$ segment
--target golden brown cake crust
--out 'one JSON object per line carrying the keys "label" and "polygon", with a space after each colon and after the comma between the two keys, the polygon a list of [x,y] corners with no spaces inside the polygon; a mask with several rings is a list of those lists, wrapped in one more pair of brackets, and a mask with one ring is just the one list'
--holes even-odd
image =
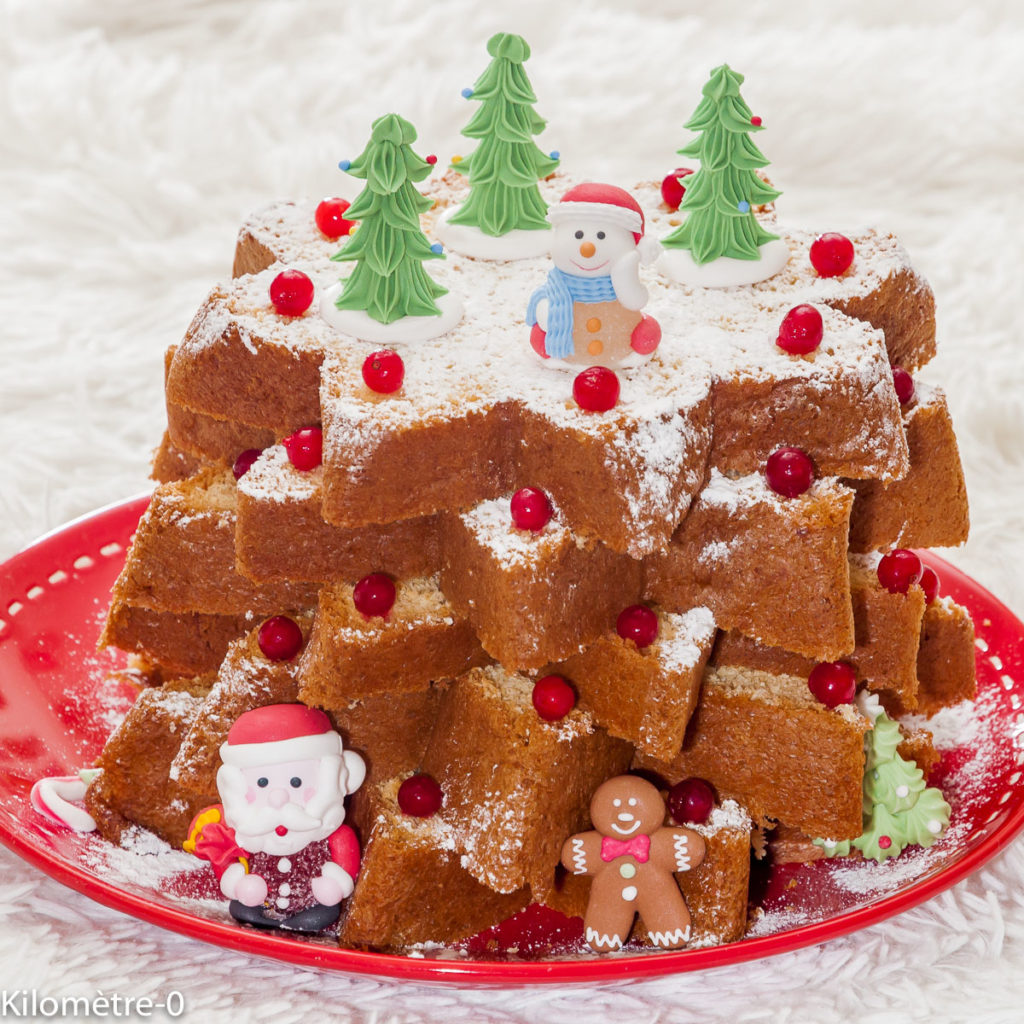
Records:
{"label": "golden brown cake crust", "polygon": [[857,837],[862,829],[861,785],[864,767],[863,737],[868,728],[868,721],[854,711],[829,710],[809,696],[805,680],[734,669],[707,670],[704,689],[680,754],[669,763],[638,755],[633,767],[655,773],[669,785],[689,776],[704,778],[715,787],[720,797],[731,797],[746,807],[755,821],[770,819],[792,825],[814,835],[840,839]]}
{"label": "golden brown cake crust", "polygon": [[640,594],[642,570],[640,563],[626,555],[620,555],[596,541],[582,542],[554,522],[537,535],[513,527],[507,499],[486,503],[463,516],[446,515],[442,520],[442,545],[445,556],[440,585],[456,609],[473,626],[486,652],[509,668],[534,669],[572,654],[601,634],[622,608],[634,602]]}
{"label": "golden brown cake crust", "polygon": [[904,547],[954,546],[963,543],[968,536],[969,520],[967,496],[958,447],[945,397],[942,391],[918,384],[918,397],[905,413],[904,419],[910,457],[910,471],[902,480],[887,482],[873,480],[851,481],[856,494],[851,522],[850,549],[856,552]]}
{"label": "golden brown cake crust", "polygon": [[658,639],[648,647],[640,650],[632,640],[624,640],[614,631],[607,633],[581,652],[552,669],[570,680],[579,695],[579,702],[609,734],[627,740],[644,753],[661,760],[671,760],[680,750],[688,723],[697,702],[704,670],[716,633],[713,619],[708,609],[699,609],[683,616],[660,612]]}
{"label": "golden brown cake crust", "polygon": [[646,596],[668,609],[681,611],[701,605],[709,607],[721,627],[740,631],[765,643],[827,661],[850,653],[855,641],[846,550],[852,493],[838,484],[821,482],[801,497],[787,500],[771,496],[766,487],[751,480],[750,487],[759,498],[743,499],[743,492],[721,477],[711,483],[730,500],[711,499],[709,490],[700,496],[665,551],[646,560]]}
{"label": "golden brown cake crust", "polygon": [[627,768],[633,747],[597,728],[587,714],[575,709],[562,721],[551,723],[541,720],[531,704],[532,681],[494,667],[473,670],[452,684],[442,700],[435,729],[423,759],[423,770],[437,779],[445,796],[440,816],[452,827],[470,873],[492,889],[511,893],[528,883],[542,901],[553,880],[563,839],[587,825],[590,796],[600,783]]}
{"label": "golden brown cake crust", "polygon": [[217,801],[216,791],[194,792],[183,791],[169,779],[170,766],[181,742],[203,705],[203,697],[190,692],[186,681],[179,687],[170,683],[143,691],[132,706],[121,725],[109,739],[96,764],[103,771],[86,790],[85,803],[104,838],[119,844],[123,832],[134,824],[152,831],[176,848],[186,839],[189,824],[199,809]]}

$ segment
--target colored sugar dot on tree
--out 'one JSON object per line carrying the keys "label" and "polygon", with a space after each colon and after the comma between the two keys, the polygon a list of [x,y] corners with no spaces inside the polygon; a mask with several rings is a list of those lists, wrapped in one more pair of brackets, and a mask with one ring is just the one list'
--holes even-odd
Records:
{"label": "colored sugar dot on tree", "polygon": [[472,97],[473,93],[473,88],[467,87],[461,90],[462,97],[468,99]]}
{"label": "colored sugar dot on tree", "polygon": [[892,845],[892,840],[889,836],[883,835],[878,840],[878,844],[879,848],[884,850],[889,849]]}
{"label": "colored sugar dot on tree", "polygon": [[848,237],[838,233],[825,233],[818,237],[810,246],[810,259],[814,268],[821,277],[831,277],[841,275],[852,265],[855,253],[853,244]]}
{"label": "colored sugar dot on tree", "polygon": [[737,203],[737,209],[742,213],[748,213],[751,207],[749,201],[745,200],[742,200]]}
{"label": "colored sugar dot on tree", "polygon": [[343,171],[347,172],[351,166],[351,161],[347,159],[343,159],[338,162],[338,168]]}
{"label": "colored sugar dot on tree", "polygon": [[704,824],[709,818],[714,806],[715,798],[714,790],[706,780],[696,777],[691,777],[676,783],[669,791],[667,804],[670,815],[677,824]]}
{"label": "colored sugar dot on tree", "polygon": [[367,618],[377,617],[386,618],[395,603],[396,589],[393,580],[383,573],[373,573],[364,577],[357,582],[353,590],[353,602],[357,610]]}
{"label": "colored sugar dot on tree", "polygon": [[560,720],[570,713],[576,702],[576,694],[566,679],[557,675],[548,675],[536,681],[532,693],[532,703],[539,717],[546,721],[552,722]]}
{"label": "colored sugar dot on tree", "polygon": [[620,392],[619,379],[613,371],[605,367],[593,366],[584,370],[576,376],[573,385],[573,396],[578,406],[585,411],[594,412],[602,412],[610,410],[617,404]]}
{"label": "colored sugar dot on tree", "polygon": [[433,243],[430,247],[431,252],[438,254],[443,253],[443,245],[440,243]]}
{"label": "colored sugar dot on tree", "polygon": [[807,491],[815,479],[815,473],[812,460],[803,450],[793,447],[782,447],[773,452],[766,461],[765,474],[768,485],[776,493],[788,498],[794,498]]}
{"label": "colored sugar dot on tree", "polygon": [[750,122],[752,126],[758,127],[762,126],[763,121],[760,116],[755,115],[750,118]]}
{"label": "colored sugar dot on tree", "polygon": [[303,642],[301,630],[297,623],[288,616],[280,615],[266,620],[261,626],[257,635],[258,645],[264,656],[273,661],[284,661],[292,659],[300,650]]}
{"label": "colored sugar dot on tree", "polygon": [[818,348],[823,338],[823,319],[818,309],[811,304],[801,304],[789,310],[780,325],[776,344],[790,355],[805,355]]}
{"label": "colored sugar dot on tree", "polygon": [[878,565],[877,572],[878,579],[883,588],[894,594],[906,594],[912,585],[920,582],[924,568],[919,557],[913,551],[906,549],[896,549],[883,556]]}
{"label": "colored sugar dot on tree", "polygon": [[556,160],[560,159],[560,151],[556,150],[549,151],[549,158]]}
{"label": "colored sugar dot on tree", "polygon": [[914,382],[912,376],[908,371],[901,367],[893,365],[892,372],[894,385],[898,399],[901,405],[906,405],[914,399],[916,391]]}
{"label": "colored sugar dot on tree", "polygon": [[408,777],[399,787],[397,798],[399,807],[403,814],[415,817],[427,818],[435,814],[441,807],[443,800],[443,792],[436,780],[429,775],[421,773]]}
{"label": "colored sugar dot on tree", "polygon": [[829,708],[833,708],[853,702],[856,691],[856,674],[853,666],[846,662],[821,662],[813,668],[808,677],[808,686],[815,699]]}
{"label": "colored sugar dot on tree", "polygon": [[437,162],[437,156],[433,154],[425,156],[425,162],[431,165],[435,165]]}
{"label": "colored sugar dot on tree", "polygon": [[639,604],[629,606],[621,611],[617,619],[616,628],[618,635],[625,640],[631,640],[641,649],[648,647],[656,638],[658,634],[658,618],[656,613],[648,607]]}
{"label": "colored sugar dot on tree", "polygon": [[364,361],[362,368],[362,375],[365,383],[372,391],[383,394],[389,394],[398,390],[402,385],[404,378],[404,362],[398,354],[391,350],[379,350],[369,355]]}
{"label": "colored sugar dot on tree", "polygon": [[940,580],[935,570],[930,567],[925,566],[922,571],[921,577],[918,582],[924,591],[927,605],[933,604],[938,597],[940,585]]}
{"label": "colored sugar dot on tree", "polygon": [[322,200],[318,205],[315,212],[315,221],[318,228],[325,237],[332,241],[349,234],[357,222],[345,218],[344,214],[351,205],[348,200],[338,197],[330,197]]}
{"label": "colored sugar dot on tree", "polygon": [[270,284],[269,293],[272,305],[277,313],[284,316],[299,316],[307,310],[313,301],[314,293],[314,285],[310,278],[301,271],[290,269],[277,274]]}
{"label": "colored sugar dot on tree", "polygon": [[311,427],[301,429],[281,440],[292,466],[301,471],[310,471],[320,465],[322,461],[322,450],[323,436],[321,427]]}
{"label": "colored sugar dot on tree", "polygon": [[542,489],[527,487],[515,492],[510,501],[510,510],[513,523],[517,529],[540,532],[552,518],[553,510],[549,497]]}
{"label": "colored sugar dot on tree", "polygon": [[681,179],[693,174],[693,169],[680,167],[675,169],[662,180],[661,187],[662,198],[669,209],[675,211],[679,208],[686,190],[685,186],[681,183]]}
{"label": "colored sugar dot on tree", "polygon": [[236,480],[240,479],[248,471],[259,456],[262,450],[253,448],[245,450],[238,455],[233,463],[232,470],[233,475]]}

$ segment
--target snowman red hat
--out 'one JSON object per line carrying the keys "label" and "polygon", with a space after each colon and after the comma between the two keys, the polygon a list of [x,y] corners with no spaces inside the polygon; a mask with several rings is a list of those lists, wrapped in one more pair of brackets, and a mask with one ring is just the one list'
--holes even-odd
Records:
{"label": "snowman red hat", "polygon": [[548,220],[556,225],[569,219],[583,220],[619,226],[633,233],[635,243],[639,243],[644,234],[645,222],[641,207],[629,193],[620,187],[608,184],[588,182],[573,187],[563,195],[559,203],[549,209]]}
{"label": "snowman red hat", "polygon": [[243,713],[232,726],[225,742],[219,750],[223,764],[241,768],[293,761],[318,759],[332,755],[340,756],[344,753],[343,741],[324,712],[297,703],[256,708]]}

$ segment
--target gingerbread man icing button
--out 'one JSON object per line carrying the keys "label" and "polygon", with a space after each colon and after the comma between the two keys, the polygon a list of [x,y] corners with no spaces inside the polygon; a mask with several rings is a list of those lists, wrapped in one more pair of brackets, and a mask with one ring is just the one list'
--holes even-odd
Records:
{"label": "gingerbread man icing button", "polygon": [[594,830],[571,836],[562,847],[561,861],[571,874],[595,876],[584,920],[586,941],[593,950],[604,952],[620,949],[627,940],[637,914],[642,916],[650,941],[659,948],[672,949],[684,946],[690,939],[690,913],[673,874],[695,868],[705,858],[704,838],[690,829],[664,826],[666,811],[664,801],[655,786],[639,777],[624,775],[607,780],[594,792],[589,809]]}

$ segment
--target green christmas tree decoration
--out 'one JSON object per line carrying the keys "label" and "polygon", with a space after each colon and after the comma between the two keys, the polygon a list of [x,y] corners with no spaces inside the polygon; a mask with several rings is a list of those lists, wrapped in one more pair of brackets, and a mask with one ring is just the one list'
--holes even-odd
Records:
{"label": "green christmas tree decoration", "polygon": [[486,235],[501,236],[513,230],[545,230],[551,228],[546,219],[547,206],[541,197],[537,182],[555,171],[559,161],[542,152],[532,138],[542,131],[546,123],[532,108],[537,99],[522,64],[530,55],[530,48],[521,36],[499,32],[488,41],[487,48],[492,60],[473,87],[471,97],[482,104],[461,133],[468,138],[481,140],[475,150],[454,167],[469,177],[470,193],[449,223],[476,227]]}
{"label": "green christmas tree decoration", "polygon": [[420,214],[433,205],[413,185],[430,175],[432,167],[410,149],[418,134],[410,123],[396,114],[386,114],[373,122],[371,137],[364,151],[347,167],[350,174],[366,181],[366,186],[346,212],[348,218],[359,221],[358,229],[332,260],[356,262],[355,269],[346,280],[335,304],[339,310],[361,310],[380,323],[389,324],[406,316],[440,316],[442,312],[434,300],[448,292],[428,275],[422,265],[425,260],[445,257],[434,249],[420,227]]}
{"label": "green christmas tree decoration", "polygon": [[938,789],[926,785],[922,771],[913,763],[902,758],[897,751],[901,738],[899,726],[885,714],[874,697],[862,702],[862,709],[874,718],[874,727],[865,737],[866,764],[863,785],[864,828],[862,834],[854,840],[837,843],[816,839],[815,844],[824,848],[827,856],[847,855],[853,849],[859,850],[863,856],[880,862],[899,855],[906,846],[914,844],[929,847],[937,840],[949,823],[950,807]]}
{"label": "green christmas tree decoration", "polygon": [[753,213],[753,206],[772,201],[782,193],[767,184],[754,172],[769,163],[751,137],[751,133],[763,130],[760,123],[752,123],[752,116],[738,89],[745,78],[724,64],[713,70],[702,91],[704,97],[685,127],[700,134],[678,153],[700,160],[700,169],[687,179],[685,193],[679,211],[688,215],[681,226],[661,241],[666,248],[688,249],[697,264],[704,264],[721,257],[757,261],[761,255],[759,247],[778,238],[763,227]]}

